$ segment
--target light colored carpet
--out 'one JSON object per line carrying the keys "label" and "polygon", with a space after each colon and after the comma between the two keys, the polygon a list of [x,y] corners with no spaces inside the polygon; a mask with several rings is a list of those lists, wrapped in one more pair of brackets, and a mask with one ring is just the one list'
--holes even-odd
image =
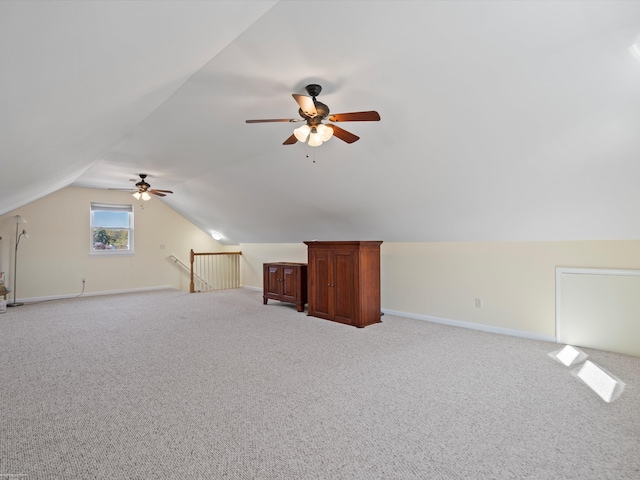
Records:
{"label": "light colored carpet", "polygon": [[14,308],[0,315],[0,474],[30,479],[576,479],[640,479],[640,358],[589,350],[589,358],[626,382],[626,389],[618,400],[606,404],[567,368],[547,357],[558,345],[445,326],[386,315],[382,323],[359,329],[299,314],[294,306],[271,301],[264,307],[261,292],[239,289],[212,293],[188,294],[173,290],[62,300]]}

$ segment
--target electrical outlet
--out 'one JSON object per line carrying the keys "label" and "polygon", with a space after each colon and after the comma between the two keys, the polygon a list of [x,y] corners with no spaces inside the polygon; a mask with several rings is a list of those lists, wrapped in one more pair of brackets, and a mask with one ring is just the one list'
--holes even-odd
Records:
{"label": "electrical outlet", "polygon": [[475,304],[476,308],[482,308],[482,303],[483,303],[481,298],[476,298],[475,300]]}

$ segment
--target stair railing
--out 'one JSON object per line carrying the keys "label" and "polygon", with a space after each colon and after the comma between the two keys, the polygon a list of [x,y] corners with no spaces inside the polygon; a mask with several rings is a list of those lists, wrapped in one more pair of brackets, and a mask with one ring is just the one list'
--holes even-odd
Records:
{"label": "stair railing", "polygon": [[191,248],[190,255],[190,293],[236,288],[240,288],[240,260],[241,252],[228,252],[196,253]]}
{"label": "stair railing", "polygon": [[[191,275],[191,270],[190,266],[189,266],[184,263],[174,255],[170,255],[169,257],[173,262],[184,270],[187,274]],[[195,275],[195,279],[193,279],[197,282],[201,282],[205,284],[207,283],[206,280]]]}

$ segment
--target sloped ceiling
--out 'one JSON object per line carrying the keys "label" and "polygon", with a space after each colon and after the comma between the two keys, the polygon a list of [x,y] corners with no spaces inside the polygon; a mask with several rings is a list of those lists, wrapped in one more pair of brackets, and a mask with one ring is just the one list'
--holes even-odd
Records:
{"label": "sloped ceiling", "polygon": [[[629,50],[640,36],[640,2],[620,1],[252,1],[0,2],[0,215],[68,185],[98,188],[129,188],[136,173],[148,173],[152,187],[176,192],[162,200],[206,231],[216,230],[224,235],[223,243],[355,239],[395,241],[569,240],[640,238],[637,210],[640,203],[640,62]],[[318,83],[324,88],[318,99],[336,113],[377,109],[382,121],[339,124],[362,139],[350,145],[335,138],[315,149],[305,144],[281,145],[299,123],[246,124],[245,119],[298,117],[292,93],[304,94],[308,83]]]}

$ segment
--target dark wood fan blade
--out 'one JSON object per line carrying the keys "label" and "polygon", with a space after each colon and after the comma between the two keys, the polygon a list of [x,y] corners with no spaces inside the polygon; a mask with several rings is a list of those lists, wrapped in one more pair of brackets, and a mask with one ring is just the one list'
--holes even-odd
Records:
{"label": "dark wood fan blade", "polygon": [[155,189],[148,190],[152,192],[171,193],[172,194],[173,192],[169,190]]}
{"label": "dark wood fan blade", "polygon": [[380,121],[380,115],[375,111],[365,111],[363,112],[353,112],[349,113],[333,114],[328,117],[329,121],[335,122],[352,121]]}
{"label": "dark wood fan blade", "polygon": [[297,139],[293,133],[288,139],[283,142],[283,145],[291,145],[297,143],[298,140]]}
{"label": "dark wood fan blade", "polygon": [[303,112],[307,115],[311,117],[317,116],[317,112],[313,98],[303,95],[296,94],[292,94],[292,95],[300,107]]}
{"label": "dark wood fan blade", "polygon": [[349,144],[353,143],[359,139],[359,137],[335,125],[327,124],[327,126],[333,129],[334,135]]}
{"label": "dark wood fan blade", "polygon": [[296,122],[303,121],[303,119],[254,119],[250,120],[246,120],[246,123],[259,123],[278,122]]}
{"label": "dark wood fan blade", "polygon": [[167,195],[164,193],[162,193],[156,190],[148,190],[147,192],[154,195],[161,197],[163,197]]}

